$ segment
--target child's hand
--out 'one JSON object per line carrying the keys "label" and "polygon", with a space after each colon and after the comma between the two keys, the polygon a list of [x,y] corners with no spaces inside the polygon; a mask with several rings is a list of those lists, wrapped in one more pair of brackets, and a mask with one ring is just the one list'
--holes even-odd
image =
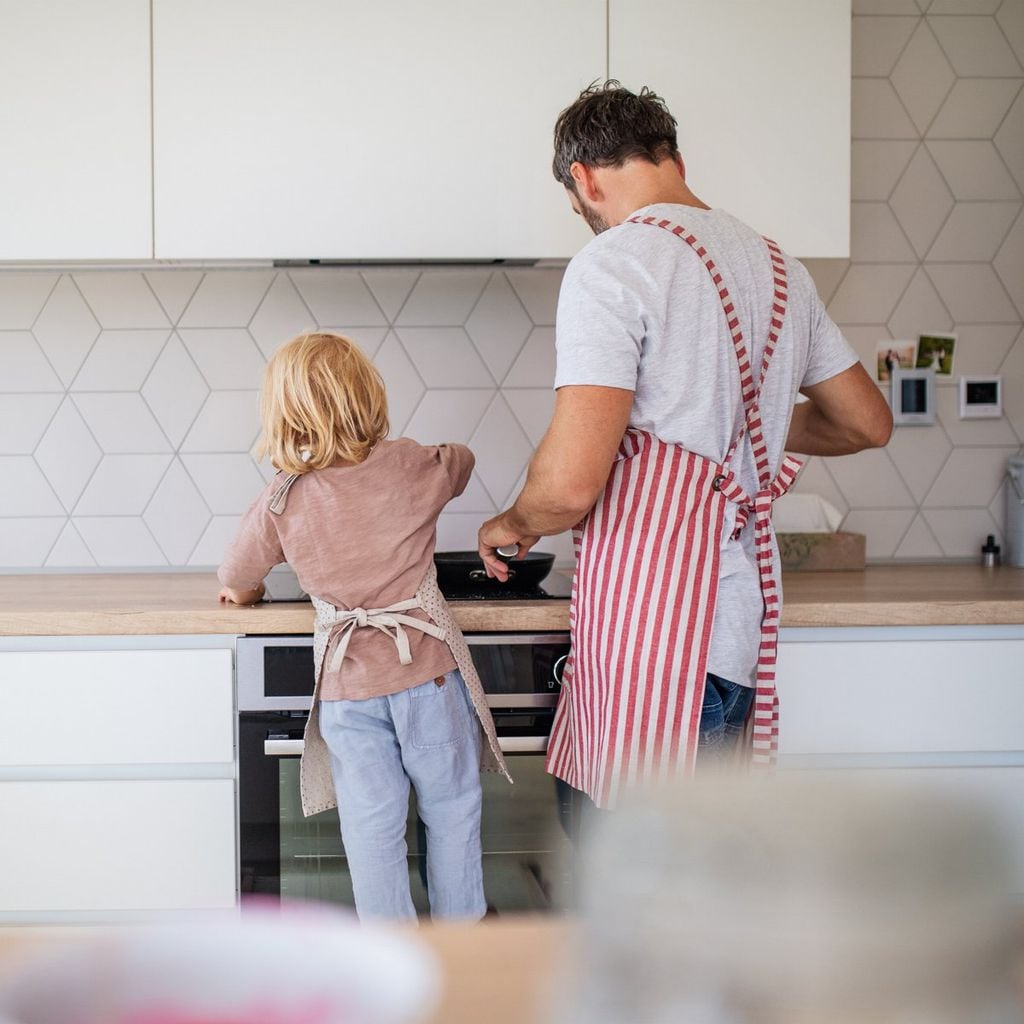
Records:
{"label": "child's hand", "polygon": [[227,587],[223,587],[220,591],[218,597],[220,603],[233,603],[239,605],[249,605],[259,602],[262,598],[265,592],[265,585],[261,582],[257,587],[252,590],[246,591],[240,591]]}

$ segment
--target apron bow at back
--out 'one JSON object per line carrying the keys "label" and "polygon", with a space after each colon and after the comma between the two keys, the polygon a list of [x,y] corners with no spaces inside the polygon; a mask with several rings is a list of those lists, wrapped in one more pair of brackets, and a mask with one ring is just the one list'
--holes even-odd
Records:
{"label": "apron bow at back", "polygon": [[348,610],[339,610],[321,601],[317,602],[317,626],[329,632],[328,645],[335,644],[329,664],[329,671],[333,673],[340,669],[355,629],[371,627],[387,634],[394,640],[401,665],[409,665],[413,661],[406,628],[414,629],[443,641],[447,640],[446,630],[429,621],[401,614],[420,607],[419,599],[413,598],[382,608],[369,610],[359,607]]}

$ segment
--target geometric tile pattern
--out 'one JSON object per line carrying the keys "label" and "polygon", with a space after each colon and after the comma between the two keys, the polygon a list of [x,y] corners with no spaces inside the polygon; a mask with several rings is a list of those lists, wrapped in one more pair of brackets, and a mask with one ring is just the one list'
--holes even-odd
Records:
{"label": "geometric tile pattern", "polygon": [[[874,339],[910,338],[929,330],[953,330],[960,339],[953,373],[1003,373],[1006,415],[1000,420],[960,420],[955,377],[938,385],[938,422],[932,427],[898,428],[886,452],[840,459],[813,459],[796,489],[822,493],[845,514],[844,528],[865,532],[871,560],[973,559],[988,532],[1001,536],[1004,523],[1004,469],[1007,456],[1024,450],[1024,70],[1024,5],[1018,0],[940,0],[915,6],[900,0],[854,0],[852,219],[854,248],[848,269],[826,302],[873,374]],[[912,248],[909,258],[892,221]],[[893,49],[901,39],[908,41],[894,58]]]}
{"label": "geometric tile pattern", "polygon": [[[553,406],[554,327],[561,270],[557,267],[407,266],[293,268],[0,271],[0,569],[214,566],[268,472],[250,454],[258,429],[255,397],[266,358],[294,333],[317,326],[350,334],[372,355],[388,387],[392,430],[427,443],[460,439],[474,446],[479,463],[466,491],[441,518],[438,541],[443,548],[472,547],[479,522],[513,498]],[[960,421],[954,380],[940,384],[936,426],[899,429],[889,449],[844,459],[811,459],[796,488],[819,493],[841,511],[846,528],[865,532],[872,560],[971,559],[987,533],[1002,534],[1004,501],[1002,466],[1024,441],[1024,2],[1009,0],[854,0],[853,62],[851,260],[812,261],[810,269],[829,310],[870,370],[877,340],[955,329],[960,338],[954,373],[1004,373],[1006,415],[1000,420]],[[572,555],[564,537],[547,544],[563,560]]]}

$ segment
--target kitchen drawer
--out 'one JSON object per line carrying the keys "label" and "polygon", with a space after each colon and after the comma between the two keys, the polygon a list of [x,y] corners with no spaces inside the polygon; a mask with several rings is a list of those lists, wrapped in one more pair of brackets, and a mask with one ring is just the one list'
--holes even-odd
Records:
{"label": "kitchen drawer", "polygon": [[149,650],[0,652],[0,702],[6,727],[0,749],[0,767],[22,766],[232,763],[234,755],[232,652],[226,649],[200,650]]}
{"label": "kitchen drawer", "polygon": [[1022,751],[1024,743],[1024,639],[926,639],[780,643],[777,685],[781,702],[779,752],[784,755]]}
{"label": "kitchen drawer", "polygon": [[0,781],[0,819],[5,823],[0,852],[0,920],[33,920],[32,914],[49,911],[102,917],[104,912],[230,908],[235,902],[234,782],[226,780],[82,781]]}

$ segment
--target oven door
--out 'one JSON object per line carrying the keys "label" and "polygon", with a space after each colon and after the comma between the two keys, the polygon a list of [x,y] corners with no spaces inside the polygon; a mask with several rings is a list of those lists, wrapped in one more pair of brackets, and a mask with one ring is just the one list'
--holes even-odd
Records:
{"label": "oven door", "polygon": [[[494,773],[482,774],[483,798],[482,839],[485,888],[489,905],[499,912],[565,908],[568,903],[570,846],[561,824],[562,810],[554,780],[544,770],[544,758],[567,645],[565,635],[539,634],[477,638],[468,637],[515,784]],[[353,904],[351,882],[335,810],[303,818],[299,794],[298,770],[307,711],[293,706],[304,701],[275,691],[296,688],[297,665],[310,655],[307,637],[249,638],[258,641],[255,655],[239,654],[239,777],[241,884],[243,896],[258,894]],[[411,888],[417,908],[425,914],[429,905],[425,883],[425,836],[412,797],[407,828]],[[292,703],[293,707],[249,710],[259,689],[265,701]],[[243,679],[242,672],[260,662],[272,678]],[[312,677],[311,657],[305,671]]]}

